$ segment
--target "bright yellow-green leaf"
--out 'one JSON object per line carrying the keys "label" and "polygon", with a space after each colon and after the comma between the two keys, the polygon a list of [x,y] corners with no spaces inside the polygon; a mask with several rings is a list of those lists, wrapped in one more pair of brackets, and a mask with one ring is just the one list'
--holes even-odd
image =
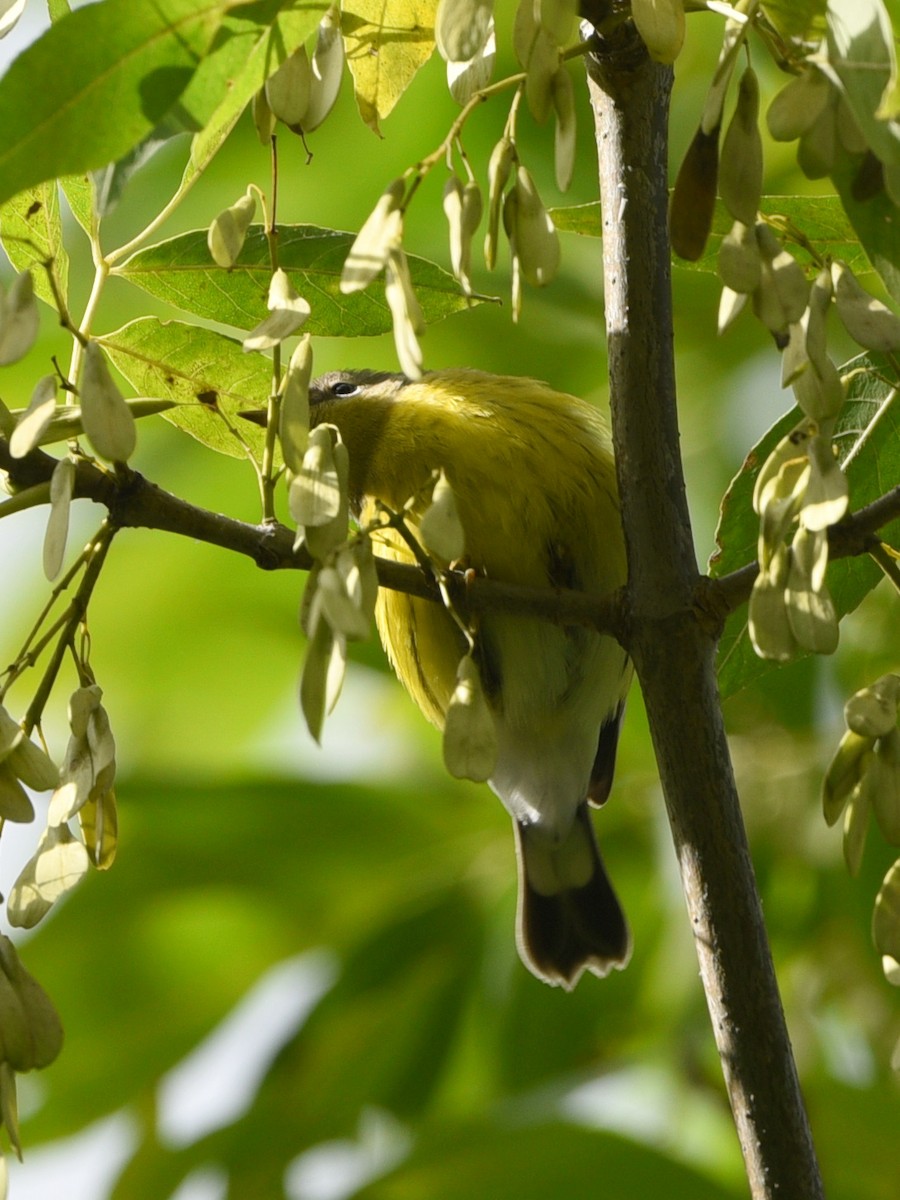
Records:
{"label": "bright yellow-green leaf", "polygon": [[418,70],[430,57],[434,49],[434,21],[438,0],[349,0],[343,7],[342,22],[348,62],[354,82],[357,103],[362,120],[376,133],[380,133],[379,122],[390,113]]}

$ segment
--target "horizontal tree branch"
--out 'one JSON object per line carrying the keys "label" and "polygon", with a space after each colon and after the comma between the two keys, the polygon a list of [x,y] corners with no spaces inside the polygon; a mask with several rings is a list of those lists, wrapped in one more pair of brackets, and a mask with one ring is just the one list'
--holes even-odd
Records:
{"label": "horizontal tree branch", "polygon": [[[900,517],[900,484],[874,501],[846,517],[828,529],[829,555],[831,559],[857,556],[871,552],[880,541],[878,531]],[[759,571],[759,563],[754,561],[737,570],[719,578],[702,577],[696,596],[696,606],[709,620],[721,625],[730,613],[747,601]]]}
{"label": "horizontal tree branch", "polygon": [[[294,549],[294,532],[279,524],[253,524],[201,508],[171,494],[130,468],[107,469],[85,459],[77,464],[74,497],[96,501],[105,507],[118,528],[149,528],[181,535],[246,556],[263,570],[309,570],[313,562],[304,548]],[[629,639],[629,622],[624,590],[601,599],[568,589],[541,589],[509,584],[457,570],[446,572],[443,585],[460,612],[502,611],[537,616],[559,625],[584,625],[612,635],[627,648]],[[828,530],[831,556],[835,558],[867,554],[878,541],[877,531],[900,516],[900,485]],[[719,578],[700,577],[693,605],[708,629],[718,634],[729,614],[747,601],[759,568],[754,562]],[[21,459],[11,457],[7,440],[0,437],[0,465],[17,491],[48,484],[58,460],[38,449]],[[439,585],[417,566],[375,556],[380,585],[436,602],[443,602]]]}

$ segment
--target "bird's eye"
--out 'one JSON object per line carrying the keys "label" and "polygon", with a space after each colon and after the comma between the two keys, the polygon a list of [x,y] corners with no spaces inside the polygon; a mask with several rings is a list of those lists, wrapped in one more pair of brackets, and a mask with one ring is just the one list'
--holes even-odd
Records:
{"label": "bird's eye", "polygon": [[333,384],[331,388],[332,395],[339,397],[351,396],[359,391],[359,385],[349,380],[342,380]]}

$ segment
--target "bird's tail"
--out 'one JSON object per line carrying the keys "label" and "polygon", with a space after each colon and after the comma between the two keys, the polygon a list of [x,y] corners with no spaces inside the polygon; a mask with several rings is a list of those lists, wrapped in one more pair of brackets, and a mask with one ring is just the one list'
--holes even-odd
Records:
{"label": "bird's tail", "polygon": [[517,941],[521,958],[533,973],[550,984],[572,989],[585,969],[603,977],[613,968],[624,968],[630,955],[630,937],[625,918],[601,860],[586,802],[580,806],[567,837],[561,842],[553,842],[541,828],[515,820],[519,877]]}

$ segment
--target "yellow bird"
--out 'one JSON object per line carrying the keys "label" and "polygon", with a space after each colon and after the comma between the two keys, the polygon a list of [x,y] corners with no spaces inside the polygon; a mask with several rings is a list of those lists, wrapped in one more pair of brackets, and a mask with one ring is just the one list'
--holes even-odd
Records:
{"label": "yellow bird", "polygon": [[[587,403],[534,380],[466,370],[440,370],[413,381],[401,375],[364,371],[331,372],[312,382],[310,393],[311,424],[335,424],[349,450],[351,503],[362,520],[372,517],[376,500],[398,511],[413,497],[422,497],[409,514],[412,531],[430,501],[434,471],[442,468],[452,488],[465,537],[464,566],[495,580],[541,588],[568,587],[602,597],[625,583],[625,557],[610,439],[602,417]],[[517,944],[522,961],[539,979],[571,989],[585,969],[601,976],[626,964],[631,949],[628,927],[599,855],[587,804],[602,805],[610,792],[621,717],[633,669],[616,640],[582,627],[561,627],[540,619],[498,612],[481,615],[476,630],[476,656],[497,735],[498,755],[490,785],[514,819],[519,870]],[[454,621],[440,605],[381,588],[376,611],[377,627],[394,671],[425,716],[441,729],[467,643]],[[413,560],[407,545],[390,533],[378,551],[399,560]]]}

